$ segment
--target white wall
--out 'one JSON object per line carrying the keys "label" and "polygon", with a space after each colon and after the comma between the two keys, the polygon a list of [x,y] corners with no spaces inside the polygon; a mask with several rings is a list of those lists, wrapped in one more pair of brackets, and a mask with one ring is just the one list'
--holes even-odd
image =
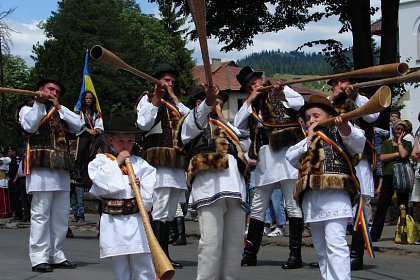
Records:
{"label": "white wall", "polygon": [[[409,64],[410,68],[420,67],[420,0],[400,0],[399,17],[399,38],[400,62],[405,62]],[[410,120],[413,124],[414,133],[420,125],[417,119],[420,111],[420,87],[415,89],[413,86],[406,85],[407,92],[403,98],[398,103],[405,105],[404,109],[401,112],[401,118]]]}

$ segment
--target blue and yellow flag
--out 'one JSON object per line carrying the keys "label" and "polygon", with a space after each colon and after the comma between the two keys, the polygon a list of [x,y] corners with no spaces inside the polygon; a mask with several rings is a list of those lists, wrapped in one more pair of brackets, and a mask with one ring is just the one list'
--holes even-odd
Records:
{"label": "blue and yellow flag", "polygon": [[83,71],[82,81],[82,85],[80,91],[79,97],[74,109],[76,111],[80,111],[82,103],[82,95],[84,91],[89,90],[92,92],[95,97],[96,101],[96,109],[99,113],[101,116],[101,110],[98,99],[88,70],[88,62],[89,54],[88,50],[86,50],[85,59],[85,63]]}

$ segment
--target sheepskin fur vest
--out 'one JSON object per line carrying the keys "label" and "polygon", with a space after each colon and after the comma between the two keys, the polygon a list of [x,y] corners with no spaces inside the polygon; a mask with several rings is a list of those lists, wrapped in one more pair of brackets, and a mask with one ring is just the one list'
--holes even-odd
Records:
{"label": "sheepskin fur vest", "polygon": [[[177,136],[181,121],[180,123],[181,118],[179,114],[170,109],[163,104],[160,104],[155,122],[151,130],[145,134],[142,144],[142,157],[150,164],[155,167],[185,168],[185,156],[182,150],[178,145],[178,140]],[[156,129],[160,133],[153,133]]]}
{"label": "sheepskin fur vest", "polygon": [[274,151],[277,151],[284,147],[294,145],[304,138],[304,134],[298,121],[297,112],[290,108],[285,107],[279,97],[271,91],[270,92],[260,94],[252,104],[253,110],[255,113],[260,115],[263,122],[266,123],[285,125],[280,127],[264,126],[259,126],[259,122],[251,115],[248,119],[248,123],[250,130],[251,145],[248,154],[251,159],[257,159],[259,150],[264,145],[269,144]]}
{"label": "sheepskin fur vest", "polygon": [[[295,199],[301,201],[304,191],[308,189],[314,190],[337,189],[347,189],[351,194],[355,194],[357,191],[351,176],[352,172],[349,168],[353,168],[353,166],[348,166],[342,156],[332,146],[327,143],[320,137],[316,136],[308,148],[308,150],[301,160],[301,167],[295,189],[294,195]],[[330,138],[335,139],[336,142],[343,143],[336,126],[330,126],[326,133]]]}
{"label": "sheepskin fur vest", "polygon": [[38,128],[36,133],[27,135],[30,147],[30,168],[39,167],[44,167],[54,169],[72,170],[72,161],[70,156],[67,133],[68,129],[67,125],[64,121],[60,119],[59,113],[56,111],[46,122],[46,123]]}
{"label": "sheepskin fur vest", "polygon": [[217,171],[229,168],[228,154],[232,155],[236,158],[239,171],[247,181],[249,178],[249,171],[245,157],[238,142],[234,141],[224,129],[215,124],[209,123],[209,125],[195,138],[189,143],[185,147],[189,164],[187,170],[187,179],[188,187],[191,188],[194,178],[198,172],[205,171]]}
{"label": "sheepskin fur vest", "polygon": [[[339,114],[346,113],[355,110],[356,108],[355,104],[343,93],[340,98],[339,98],[332,103],[334,107]],[[354,125],[364,130],[366,139],[370,141],[374,146],[374,132],[373,127],[374,127],[373,123],[369,123],[363,120],[361,116],[357,118],[353,119],[350,122]],[[366,142],[363,153],[354,155],[352,160],[354,165],[357,165],[361,159],[367,159],[371,165],[373,162],[373,154],[377,152],[374,150],[373,146],[371,146]]]}

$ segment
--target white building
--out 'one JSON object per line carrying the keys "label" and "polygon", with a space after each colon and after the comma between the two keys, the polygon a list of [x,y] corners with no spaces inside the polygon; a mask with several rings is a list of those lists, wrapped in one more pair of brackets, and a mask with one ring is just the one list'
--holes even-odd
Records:
{"label": "white building", "polygon": [[[407,62],[410,68],[420,68],[420,0],[400,0],[399,15],[399,42],[400,62]],[[420,87],[415,88],[407,84],[405,86],[407,92],[398,102],[399,105],[405,105],[404,109],[401,112],[401,117],[403,120],[408,119],[413,123],[413,133],[420,125],[418,121],[418,115],[420,111]]]}

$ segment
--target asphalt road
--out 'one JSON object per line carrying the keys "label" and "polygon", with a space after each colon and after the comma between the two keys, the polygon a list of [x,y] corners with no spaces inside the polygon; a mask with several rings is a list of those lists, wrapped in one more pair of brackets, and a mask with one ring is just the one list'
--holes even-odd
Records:
{"label": "asphalt road", "polygon": [[[55,270],[51,273],[32,273],[28,255],[28,248],[29,228],[21,229],[0,229],[0,280],[46,279],[75,280],[81,279],[98,280],[112,279],[112,270],[109,259],[99,259],[99,250],[95,232],[75,232],[76,237],[72,239],[67,239],[65,243],[65,253],[70,261],[77,263],[78,267],[73,270]],[[309,268],[308,263],[316,260],[314,248],[304,248],[302,253],[305,264],[304,268],[295,270],[282,270],[281,266],[288,256],[288,248],[271,244],[261,248],[259,255],[259,265],[255,267],[241,267],[240,280],[291,279],[320,279],[319,270]],[[383,252],[376,252],[376,259],[365,258],[365,270],[352,273],[352,279],[410,280],[419,279],[420,269],[420,254],[416,253],[407,254],[402,251],[394,250],[390,250]],[[184,264],[184,268],[176,271],[174,280],[191,280],[196,278],[198,239],[189,236],[187,246],[169,246],[172,258]]]}

